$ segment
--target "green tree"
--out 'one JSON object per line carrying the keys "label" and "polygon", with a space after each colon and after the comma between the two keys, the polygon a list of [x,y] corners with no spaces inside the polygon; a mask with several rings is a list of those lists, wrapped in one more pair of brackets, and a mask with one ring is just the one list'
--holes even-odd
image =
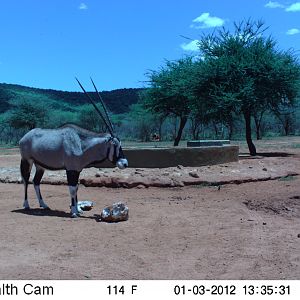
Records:
{"label": "green tree", "polygon": [[128,121],[130,121],[131,126],[133,130],[132,135],[139,140],[145,142],[147,142],[151,140],[151,135],[157,130],[158,126],[158,117],[147,110],[142,103],[138,103],[130,106],[130,111],[128,112],[126,117]]}
{"label": "green tree", "polygon": [[78,119],[79,117],[79,124],[84,128],[92,131],[101,132],[107,132],[107,130],[106,126],[101,118],[98,114],[95,109],[92,105],[82,105],[80,108],[79,114]]}
{"label": "green tree", "polygon": [[22,129],[20,128],[28,129],[32,129],[39,126],[43,127],[46,122],[48,118],[48,112],[47,107],[37,103],[33,103],[28,101],[18,101],[13,104],[13,108],[10,115],[7,119],[9,125],[16,129]]}
{"label": "green tree", "polygon": [[293,106],[296,100],[299,86],[300,70],[299,64],[295,55],[291,52],[278,51],[276,48],[276,42],[270,37],[265,37],[264,34],[266,29],[262,21],[255,22],[248,20],[235,25],[235,31],[232,33],[224,28],[212,34],[206,35],[202,37],[199,43],[199,48],[206,64],[206,74],[205,79],[208,91],[207,95],[213,111],[221,113],[221,117],[229,118],[232,113],[242,114],[245,122],[246,138],[250,154],[256,156],[256,148],[252,141],[251,126],[251,118],[260,114],[267,109],[279,110],[281,106]]}
{"label": "green tree", "polygon": [[195,72],[193,58],[187,57],[173,62],[167,61],[164,67],[163,67],[158,71],[151,71],[148,75],[149,77],[150,87],[144,91],[143,96],[145,107],[153,112],[158,113],[164,116],[171,116],[178,117],[180,121],[178,130],[174,142],[174,146],[178,146],[182,135],[183,130],[187,122],[189,116],[191,112],[194,95],[192,85],[195,77],[194,70]]}

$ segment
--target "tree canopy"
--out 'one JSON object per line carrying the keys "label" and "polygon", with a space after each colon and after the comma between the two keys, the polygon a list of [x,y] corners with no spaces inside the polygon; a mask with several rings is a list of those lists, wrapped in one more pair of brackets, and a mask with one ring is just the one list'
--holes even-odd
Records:
{"label": "tree canopy", "polygon": [[235,23],[233,32],[223,28],[207,35],[203,35],[199,42],[199,55],[193,58],[189,57],[168,63],[158,71],[152,71],[149,76],[150,82],[150,87],[145,93],[145,102],[147,107],[154,112],[172,114],[180,118],[180,125],[174,145],[178,145],[182,132],[188,117],[192,117],[195,120],[200,119],[204,122],[212,121],[222,122],[231,127],[234,115],[242,115],[245,121],[246,139],[251,156],[256,154],[256,149],[252,141],[251,126],[251,119],[256,118],[257,123],[265,111],[279,112],[294,105],[299,94],[300,66],[296,55],[291,51],[278,51],[276,41],[270,36],[265,36],[266,27],[263,22],[249,20]]}
{"label": "tree canopy", "polygon": [[167,61],[165,65],[158,71],[151,71],[148,75],[150,83],[150,87],[144,91],[144,96],[145,106],[153,112],[162,114],[166,116],[172,115],[178,117],[180,121],[178,132],[174,142],[174,146],[178,146],[182,133],[183,129],[192,110],[195,95],[192,87],[194,82],[196,69],[192,57],[188,57],[174,61]]}
{"label": "tree canopy", "polygon": [[44,107],[38,104],[35,105],[26,101],[21,101],[14,104],[15,108],[12,112],[7,121],[13,128],[19,129],[21,128],[32,129],[39,126],[43,126],[45,123],[48,117],[48,115],[46,107]]}
{"label": "tree canopy", "polygon": [[251,117],[254,117],[257,113],[269,110],[279,111],[281,107],[291,106],[295,104],[299,90],[300,67],[296,57],[291,51],[279,51],[276,47],[276,43],[271,36],[265,37],[264,33],[266,29],[263,22],[259,21],[255,22],[248,20],[235,25],[235,29],[233,34],[224,28],[211,35],[203,36],[199,43],[199,47],[201,54],[204,58],[206,65],[207,86],[208,86],[210,102],[223,117],[229,116],[233,112],[243,115],[245,121],[246,133],[246,138],[251,156],[256,154],[256,149],[252,141],[251,132]]}

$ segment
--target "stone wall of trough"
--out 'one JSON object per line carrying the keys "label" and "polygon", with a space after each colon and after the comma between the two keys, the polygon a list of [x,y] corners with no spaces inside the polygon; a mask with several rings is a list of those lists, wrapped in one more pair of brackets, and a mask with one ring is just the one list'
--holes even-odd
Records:
{"label": "stone wall of trough", "polygon": [[[129,163],[129,167],[136,168],[161,168],[172,167],[180,165],[185,166],[197,166],[212,165],[238,161],[239,146],[224,145],[226,146],[200,147],[192,147],[186,148],[182,147],[158,148],[131,148],[123,149],[125,155]],[[105,162],[98,166],[101,167],[115,167],[109,162]]]}

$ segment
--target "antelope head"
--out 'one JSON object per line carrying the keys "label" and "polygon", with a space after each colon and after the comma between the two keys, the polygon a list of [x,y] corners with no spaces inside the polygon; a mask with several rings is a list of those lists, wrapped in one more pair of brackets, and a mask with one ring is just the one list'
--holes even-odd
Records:
{"label": "antelope head", "polygon": [[86,91],[81,84],[77,78],[75,76],[75,78],[86,96],[92,104],[106,126],[111,136],[108,140],[109,146],[108,159],[120,169],[124,169],[128,166],[128,162],[123,152],[120,139],[115,135],[112,123],[103,100],[95,85],[93,80],[90,78],[94,87],[99,100],[102,106],[104,113],[104,114],[101,112],[94,101]]}

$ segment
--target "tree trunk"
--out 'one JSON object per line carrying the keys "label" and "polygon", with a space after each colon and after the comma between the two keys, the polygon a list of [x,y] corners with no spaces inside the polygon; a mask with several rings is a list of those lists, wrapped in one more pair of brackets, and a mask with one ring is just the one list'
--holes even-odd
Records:
{"label": "tree trunk", "polygon": [[200,127],[201,126],[200,124],[196,130],[194,138],[195,140],[199,140],[200,132],[202,131]]}
{"label": "tree trunk", "polygon": [[192,136],[194,140],[198,140],[199,138],[200,133],[202,130],[202,125],[200,119],[196,117],[192,117],[194,118],[191,118],[191,130]]}
{"label": "tree trunk", "polygon": [[174,146],[178,146],[182,135],[182,133],[187,121],[187,117],[181,117],[180,120],[179,129],[176,137],[174,142]]}
{"label": "tree trunk", "polygon": [[177,117],[176,116],[172,118],[173,120],[171,121],[175,122],[171,125],[173,125],[173,129],[172,138],[175,139],[176,139],[177,129]]}
{"label": "tree trunk", "polygon": [[249,150],[251,156],[255,156],[256,154],[256,150],[255,146],[252,141],[251,132],[251,116],[250,112],[244,112],[244,116],[246,129],[246,139]]}
{"label": "tree trunk", "polygon": [[215,133],[215,137],[217,140],[218,136],[218,127],[216,123],[214,121],[213,125]]}
{"label": "tree trunk", "polygon": [[162,129],[163,121],[160,120],[159,125],[158,132],[159,136],[159,140],[162,141],[163,140],[162,133]]}
{"label": "tree trunk", "polygon": [[231,140],[233,135],[233,121],[231,120],[227,123],[228,127],[228,139]]}
{"label": "tree trunk", "polygon": [[288,117],[285,119],[284,126],[285,135],[288,136],[290,132],[290,126],[289,117]]}
{"label": "tree trunk", "polygon": [[265,111],[262,111],[258,117],[257,113],[254,113],[254,118],[256,129],[256,138],[257,140],[261,140],[262,138],[261,131],[261,127],[263,115]]}
{"label": "tree trunk", "polygon": [[198,140],[199,139],[200,129],[199,130],[200,125],[196,126],[198,125],[194,125],[192,128],[192,136],[194,140]]}
{"label": "tree trunk", "polygon": [[256,140],[261,140],[260,129],[260,125],[257,125],[256,128]]}

